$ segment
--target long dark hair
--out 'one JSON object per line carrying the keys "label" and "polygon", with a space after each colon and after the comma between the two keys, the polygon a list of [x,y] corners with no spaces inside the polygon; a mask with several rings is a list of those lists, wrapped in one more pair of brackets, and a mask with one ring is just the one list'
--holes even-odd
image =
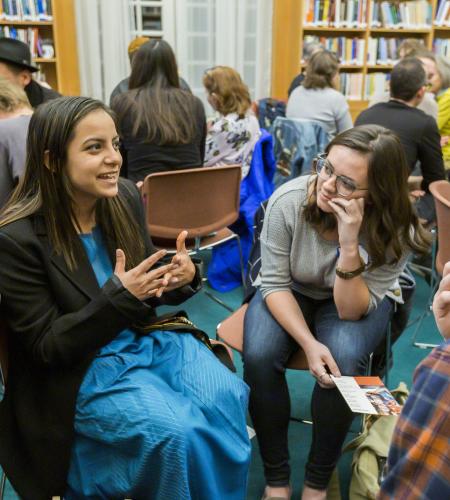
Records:
{"label": "long dark hair", "polygon": [[151,40],[140,47],[133,57],[132,68],[129,83],[129,91],[116,97],[112,103],[113,109],[117,112],[120,123],[126,116],[133,116],[134,123],[132,130],[133,137],[137,135],[139,130],[143,130],[147,141],[161,145],[168,144],[187,144],[193,141],[197,133],[195,116],[198,116],[198,104],[195,98],[190,92],[180,89],[180,84],[175,56],[169,44],[163,40]]}
{"label": "long dark hair", "polygon": [[[75,270],[82,248],[77,232],[79,228],[74,209],[73,187],[67,174],[66,167],[68,146],[73,138],[77,124],[90,113],[102,109],[114,119],[113,112],[100,101],[85,97],[62,97],[47,102],[37,108],[30,121],[28,133],[26,167],[24,176],[0,214],[0,227],[39,212],[42,214],[52,246],[57,254],[62,254],[69,268]],[[144,255],[144,246],[138,224],[129,216],[130,208],[125,200],[120,195],[112,198],[99,199],[96,205],[96,221],[109,241],[113,242],[118,248],[122,248],[127,256],[128,267],[133,267],[141,261]],[[47,167],[44,161],[48,153]]]}
{"label": "long dark hair", "polygon": [[[388,129],[375,125],[365,125],[350,129],[336,136],[326,148],[326,154],[335,146],[344,146],[368,157],[368,181],[369,203],[365,204],[362,230],[366,239],[371,260],[371,269],[386,264],[388,251],[393,253],[393,259],[388,263],[396,263],[400,260],[405,246],[418,253],[424,253],[428,251],[430,243],[430,236],[421,225],[410,201],[407,181],[409,172],[403,147],[395,134]],[[318,206],[316,197],[317,175],[313,180],[313,185],[304,210],[305,219],[321,232],[337,228],[335,215],[323,212]]]}

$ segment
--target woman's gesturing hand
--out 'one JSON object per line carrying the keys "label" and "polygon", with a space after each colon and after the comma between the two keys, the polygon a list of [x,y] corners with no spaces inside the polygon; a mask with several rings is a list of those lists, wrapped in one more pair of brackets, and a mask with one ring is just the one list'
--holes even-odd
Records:
{"label": "woman's gesturing hand", "polygon": [[114,273],[120,280],[125,288],[133,295],[141,301],[145,300],[154,296],[160,297],[165,289],[168,285],[171,278],[171,271],[174,267],[172,263],[151,269],[167,252],[162,250],[156,252],[144,260],[134,268],[127,271],[125,269],[126,258],[124,252],[120,249],[116,249],[116,261]]}
{"label": "woman's gesturing hand", "polygon": [[334,198],[328,202],[334,211],[336,216],[337,222],[340,248],[342,248],[358,246],[359,242],[359,238],[358,238],[364,214],[364,198],[358,198],[347,199],[341,198]]}
{"label": "woman's gesturing hand", "polygon": [[310,372],[316,379],[319,385],[323,388],[331,388],[336,386],[329,375],[330,373],[336,377],[340,377],[340,371],[329,350],[325,345],[315,340],[311,345],[304,349],[307,357]]}
{"label": "woman's gesturing hand", "polygon": [[188,233],[188,231],[184,230],[179,234],[176,242],[177,252],[172,259],[173,266],[170,272],[171,277],[168,277],[169,285],[165,290],[169,291],[191,283],[195,275],[195,267],[189,255],[185,244]]}

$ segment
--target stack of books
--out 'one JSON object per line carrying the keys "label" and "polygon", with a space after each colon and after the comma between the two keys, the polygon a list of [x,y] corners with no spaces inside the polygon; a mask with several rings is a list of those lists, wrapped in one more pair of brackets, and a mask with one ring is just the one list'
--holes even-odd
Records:
{"label": "stack of books", "polygon": [[363,73],[340,73],[340,90],[345,96],[349,100],[361,100],[361,92],[363,77]]}
{"label": "stack of books", "polygon": [[6,26],[0,26],[0,37],[5,37],[10,38],[17,39],[25,43],[29,46],[31,54],[33,58],[44,57],[44,53],[42,47],[42,42],[38,32],[38,28],[15,29],[17,28]]}
{"label": "stack of books", "polygon": [[340,60],[340,64],[351,65],[363,65],[364,63],[365,40],[361,38],[333,37],[321,37],[308,35],[304,37],[304,43],[320,43],[325,48],[336,53]]}
{"label": "stack of books", "polygon": [[305,14],[304,21],[304,26],[347,28],[365,28],[367,25],[366,17],[368,0],[304,0],[304,10]]}
{"label": "stack of books", "polygon": [[51,0],[2,0],[1,3],[0,19],[4,19],[10,21],[51,21],[53,18]]}
{"label": "stack of books", "polygon": [[380,27],[398,29],[416,29],[431,28],[431,23],[432,7],[431,3],[426,0],[413,0],[405,2],[391,2],[385,1],[377,2],[373,2],[372,7],[372,14],[370,20],[370,25],[375,28]]}
{"label": "stack of books", "polygon": [[443,57],[450,57],[450,39],[440,39],[438,38],[434,40],[433,45],[433,49],[434,53]]}
{"label": "stack of books", "polygon": [[435,26],[444,27],[450,27],[450,0],[438,0],[438,3],[434,23]]}
{"label": "stack of books", "polygon": [[398,49],[403,40],[402,38],[382,37],[373,38],[371,36],[368,40],[367,65],[388,65],[395,64],[398,59]]}
{"label": "stack of books", "polygon": [[375,73],[370,73],[366,75],[365,88],[364,95],[364,99],[369,100],[378,96],[382,96],[389,92],[389,87],[390,73],[377,72]]}

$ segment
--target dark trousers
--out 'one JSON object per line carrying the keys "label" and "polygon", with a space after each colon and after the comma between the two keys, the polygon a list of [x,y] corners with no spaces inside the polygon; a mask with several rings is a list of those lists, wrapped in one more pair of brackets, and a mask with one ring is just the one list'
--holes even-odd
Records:
{"label": "dark trousers", "polygon": [[[244,379],[250,387],[250,412],[256,432],[264,465],[266,483],[272,486],[283,486],[288,484],[290,477],[289,457],[287,440],[290,415],[290,398],[285,376],[285,367],[290,356],[298,349],[298,345],[289,334],[285,332],[271,314],[258,290],[250,303],[245,317],[244,336]],[[327,346],[343,375],[361,375],[365,373],[368,357],[384,337],[392,310],[392,303],[387,297],[380,303],[377,309],[359,321],[340,320],[333,299],[319,301],[294,293],[307,323],[318,341]],[[317,383],[313,391],[311,406],[313,422],[313,438],[306,469],[305,484],[316,489],[325,489],[341,452],[342,446],[353,419],[352,413],[336,388],[323,390]]]}

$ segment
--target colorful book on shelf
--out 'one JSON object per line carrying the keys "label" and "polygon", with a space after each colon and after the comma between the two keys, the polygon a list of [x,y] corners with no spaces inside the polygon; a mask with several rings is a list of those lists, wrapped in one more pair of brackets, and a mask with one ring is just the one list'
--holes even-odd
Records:
{"label": "colorful book on shelf", "polygon": [[1,4],[0,19],[4,19],[8,21],[52,21],[52,11],[51,0],[2,0]]}
{"label": "colorful book on shelf", "polygon": [[332,378],[351,410],[355,413],[382,415],[399,415],[402,407],[398,403],[383,383],[379,377],[355,377],[344,376],[340,377],[332,377]]}

